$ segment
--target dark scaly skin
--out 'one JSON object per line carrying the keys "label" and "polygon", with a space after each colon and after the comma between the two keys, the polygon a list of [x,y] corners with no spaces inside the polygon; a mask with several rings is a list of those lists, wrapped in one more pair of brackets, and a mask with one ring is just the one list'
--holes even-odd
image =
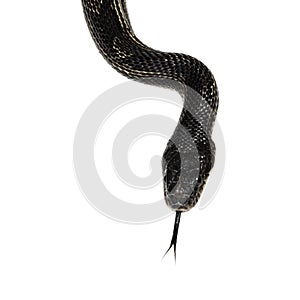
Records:
{"label": "dark scaly skin", "polygon": [[143,44],[135,35],[129,21],[125,0],[82,0],[85,18],[94,41],[99,51],[110,64],[119,72],[129,78],[148,83],[171,88],[176,90],[180,93],[184,100],[183,108],[178,125],[168,143],[163,155],[162,168],[164,179],[164,192],[166,204],[177,213],[170,249],[173,244],[175,251],[179,222],[181,213],[190,210],[197,203],[214,163],[215,153],[215,147],[211,137],[212,131],[218,108],[218,92],[215,80],[211,72],[202,62],[188,55],[175,53],[168,53],[155,50]]}

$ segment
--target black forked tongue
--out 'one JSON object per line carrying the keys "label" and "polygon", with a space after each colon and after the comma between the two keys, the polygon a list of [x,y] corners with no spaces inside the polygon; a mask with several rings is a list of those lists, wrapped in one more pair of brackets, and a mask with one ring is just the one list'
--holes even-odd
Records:
{"label": "black forked tongue", "polygon": [[176,262],[176,250],[177,238],[179,226],[180,223],[181,211],[176,211],[175,221],[174,226],[173,233],[170,245],[168,249],[164,255],[163,258],[169,251],[172,247],[173,245],[174,247],[174,257]]}

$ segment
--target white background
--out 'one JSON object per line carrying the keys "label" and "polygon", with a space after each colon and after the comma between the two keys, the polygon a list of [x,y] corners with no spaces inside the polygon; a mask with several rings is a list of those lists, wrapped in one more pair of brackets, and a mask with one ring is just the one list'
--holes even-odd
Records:
{"label": "white background", "polygon": [[0,8],[1,53],[0,58],[1,85],[0,122],[1,141],[0,172],[1,179],[0,236],[0,298],[4,300],[17,299],[198,299],[212,300],[229,299],[299,299],[300,259],[299,138],[298,128],[300,111],[299,82],[299,1],[240,1],[234,0],[220,1],[128,0],[128,7],[133,27],[143,42],[160,50],[188,53],[203,61],[214,73],[220,89],[220,105],[218,117],[226,139],[227,157],[225,177],[217,197],[209,207],[202,211],[195,209],[183,215],[179,234],[177,263],[174,267],[172,253],[162,262],[161,258],[169,243],[173,224],[173,216],[154,224],[135,226],[115,222],[101,215],[86,202],[77,185],[72,166],[72,149],[75,130],[81,115],[94,98],[104,91],[125,80],[105,62],[95,48],[86,26],[79,0],[51,1],[1,1]]}

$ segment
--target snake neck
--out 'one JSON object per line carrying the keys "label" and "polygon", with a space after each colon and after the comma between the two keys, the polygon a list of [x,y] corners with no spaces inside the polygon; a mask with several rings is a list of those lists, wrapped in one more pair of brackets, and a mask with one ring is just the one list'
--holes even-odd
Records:
{"label": "snake neck", "polygon": [[[135,35],[132,29],[129,19],[125,0],[82,0],[85,18],[94,41],[99,51],[110,64],[119,72],[129,78],[138,80],[144,79],[156,85],[174,85],[170,87],[180,92],[184,99],[184,107],[186,111],[200,111],[202,108],[199,101],[208,104],[212,116],[208,122],[209,126],[205,125],[205,130],[212,128],[214,119],[218,108],[218,92],[215,80],[209,69],[200,61],[190,56],[183,54],[164,52],[155,50],[143,44]],[[197,93],[199,97],[191,97],[182,93],[182,87],[175,84],[187,86]],[[166,79],[174,82],[173,84],[157,83],[161,79]]]}

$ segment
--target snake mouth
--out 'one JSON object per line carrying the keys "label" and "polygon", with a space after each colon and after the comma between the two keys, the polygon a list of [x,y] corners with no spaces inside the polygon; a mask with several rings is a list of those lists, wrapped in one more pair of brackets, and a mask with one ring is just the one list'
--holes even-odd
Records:
{"label": "snake mouth", "polygon": [[191,196],[190,194],[170,194],[165,196],[165,201],[166,203],[172,210],[177,211],[185,212],[191,209],[194,205],[194,200]]}
{"label": "snake mouth", "polygon": [[177,189],[176,187],[170,191],[167,190],[167,184],[165,184],[164,194],[166,203],[172,210],[184,212],[188,211],[196,205],[204,189],[206,182],[207,176],[199,176],[196,181],[185,182],[184,189],[182,185],[178,184]]}

